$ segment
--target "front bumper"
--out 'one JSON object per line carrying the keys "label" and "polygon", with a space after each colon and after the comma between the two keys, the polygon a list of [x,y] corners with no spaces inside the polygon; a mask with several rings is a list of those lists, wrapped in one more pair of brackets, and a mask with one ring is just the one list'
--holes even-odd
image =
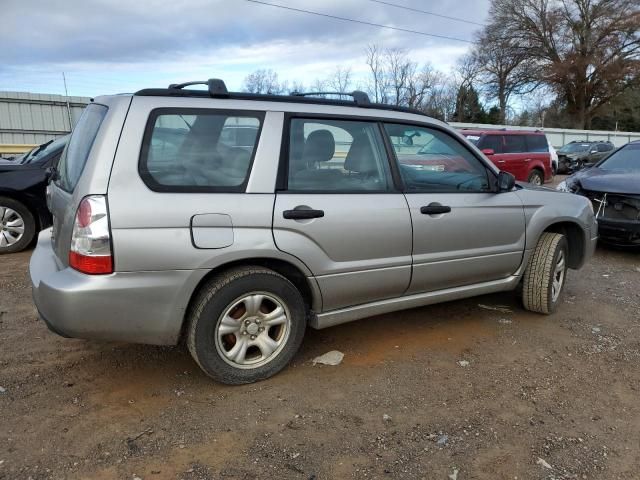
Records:
{"label": "front bumper", "polygon": [[40,233],[37,246],[31,258],[29,269],[32,285],[34,302],[41,317],[53,332],[66,337],[107,340],[164,345],[175,345],[179,338],[186,309],[192,289],[199,280],[197,273],[192,271],[118,272],[108,275],[86,275],[60,264],[52,247],[50,229]]}
{"label": "front bumper", "polygon": [[605,217],[597,218],[600,235],[603,241],[623,245],[640,245],[640,220],[613,219]]}

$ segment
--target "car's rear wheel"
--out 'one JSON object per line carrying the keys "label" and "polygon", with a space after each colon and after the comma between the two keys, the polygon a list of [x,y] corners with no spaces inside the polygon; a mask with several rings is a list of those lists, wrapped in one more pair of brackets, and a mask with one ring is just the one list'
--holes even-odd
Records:
{"label": "car's rear wheel", "polygon": [[555,310],[561,297],[566,278],[568,254],[568,246],[565,236],[557,233],[546,232],[541,235],[534,251],[530,256],[523,280],[522,291],[523,306],[528,310],[544,314],[550,314]]}
{"label": "car's rear wheel", "polygon": [[529,175],[527,181],[531,184],[539,186],[543,185],[544,181],[544,179],[542,173],[538,170],[532,170]]}
{"label": "car's rear wheel", "polygon": [[238,384],[249,383],[264,379],[276,374],[288,364],[300,347],[306,327],[306,309],[301,294],[291,282],[274,271],[260,267],[239,267],[214,278],[203,287],[195,300],[188,319],[187,345],[193,357],[205,373],[217,381],[228,384]]}
{"label": "car's rear wheel", "polygon": [[0,197],[0,254],[5,254],[18,252],[26,248],[34,239],[36,232],[36,226],[34,217],[28,209],[21,203],[13,199],[5,197]]}

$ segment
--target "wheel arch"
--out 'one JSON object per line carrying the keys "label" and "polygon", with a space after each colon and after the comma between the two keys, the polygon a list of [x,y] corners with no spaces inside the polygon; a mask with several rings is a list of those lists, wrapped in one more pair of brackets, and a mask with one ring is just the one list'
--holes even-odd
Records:
{"label": "wheel arch", "polygon": [[205,284],[213,277],[221,274],[233,268],[245,266],[258,266],[270,269],[278,273],[294,284],[301,294],[308,312],[321,310],[322,300],[320,291],[316,282],[305,274],[302,268],[289,261],[280,258],[266,257],[254,257],[230,261],[217,266],[205,274],[198,282],[190,294],[186,309],[185,309],[180,332],[180,341],[184,338],[186,331],[188,315],[195,299]]}
{"label": "wheel arch", "polygon": [[547,232],[558,233],[564,235],[567,240],[568,246],[568,268],[577,269],[582,266],[584,260],[586,249],[586,242],[585,233],[583,229],[578,223],[570,221],[559,221],[549,225],[544,229],[542,233]]}

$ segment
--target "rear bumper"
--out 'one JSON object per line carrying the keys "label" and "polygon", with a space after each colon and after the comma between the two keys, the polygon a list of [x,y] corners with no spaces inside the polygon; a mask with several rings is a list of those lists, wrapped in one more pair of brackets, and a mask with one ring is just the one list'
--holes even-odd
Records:
{"label": "rear bumper", "polygon": [[108,275],[85,275],[60,264],[55,255],[50,240],[50,229],[40,233],[37,246],[31,258],[29,269],[32,285],[34,301],[41,317],[53,332],[66,337],[120,341],[164,345],[176,344],[179,338],[185,311],[193,288],[198,281],[196,271],[120,272]]}

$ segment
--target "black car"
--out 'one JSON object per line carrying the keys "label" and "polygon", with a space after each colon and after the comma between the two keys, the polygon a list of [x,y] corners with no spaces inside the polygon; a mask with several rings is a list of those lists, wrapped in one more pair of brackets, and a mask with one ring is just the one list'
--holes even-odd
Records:
{"label": "black car", "polygon": [[567,191],[585,196],[591,200],[596,216],[600,238],[606,242],[623,246],[640,245],[640,141],[634,141],[620,148],[591,168],[581,171],[569,177],[558,186],[558,190]]}
{"label": "black car", "polygon": [[12,160],[0,160],[0,254],[18,252],[30,245],[39,231],[51,225],[51,217],[46,204],[46,188],[48,180],[47,169],[51,167],[56,167],[69,136],[67,135],[40,145],[29,152]]}
{"label": "black car", "polygon": [[558,150],[558,173],[573,173],[585,167],[591,166],[604,158],[615,149],[613,143],[606,141],[573,141]]}

